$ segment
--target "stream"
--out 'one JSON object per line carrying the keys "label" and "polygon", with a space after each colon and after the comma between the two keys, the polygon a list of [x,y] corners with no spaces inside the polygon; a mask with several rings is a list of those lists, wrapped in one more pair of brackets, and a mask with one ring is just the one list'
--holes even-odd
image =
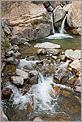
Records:
{"label": "stream", "polygon": [[[35,70],[37,73],[37,83],[35,84],[30,85],[30,86],[28,89],[29,84],[27,80],[25,86],[18,87],[10,81],[10,79],[8,75],[5,75],[4,79],[2,76],[3,81],[2,84],[2,88],[8,88],[12,89],[12,93],[13,92],[10,98],[11,99],[6,99],[2,100],[2,105],[4,112],[7,116],[10,121],[29,121],[34,120],[35,117],[39,117],[43,120],[52,121],[66,120],[75,121],[81,120],[81,94],[77,92],[76,92],[69,86],[65,84],[56,83],[54,80],[53,72],[51,68],[51,71],[51,72],[47,74],[46,72],[44,75],[44,71],[45,67],[49,67],[50,68],[56,67],[56,65],[53,63],[48,64],[46,63],[38,65],[38,62],[40,62],[45,59],[49,58],[51,61],[51,59],[48,55],[48,58],[46,55],[42,56],[38,56],[37,53],[37,48],[34,47],[34,45],[38,42],[48,42],[48,41],[56,44],[60,44],[63,52],[64,51],[67,49],[80,49],[80,37],[77,36],[71,39],[64,39],[60,40],[54,39],[56,40],[44,39],[36,40],[35,42],[31,42],[31,47],[28,48],[26,45],[20,45],[20,51],[22,55],[20,58],[20,61],[16,68],[21,69],[28,72],[32,70]],[[12,65],[10,64],[9,66],[9,64],[4,68],[3,73],[7,73],[10,69],[11,70]],[[23,87],[25,88],[26,87],[26,89],[23,93]],[[16,66],[13,66],[13,68],[11,72],[12,74],[14,67]],[[58,68],[59,65],[57,65],[57,68]],[[7,67],[8,65],[8,69]]]}

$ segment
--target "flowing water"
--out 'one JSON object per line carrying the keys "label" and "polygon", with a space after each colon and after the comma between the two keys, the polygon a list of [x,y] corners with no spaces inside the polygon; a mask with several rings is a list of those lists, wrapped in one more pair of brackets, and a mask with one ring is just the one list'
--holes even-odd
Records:
{"label": "flowing water", "polygon": [[64,28],[65,24],[66,16],[64,18],[61,25],[60,33],[55,33],[54,23],[53,18],[53,14],[52,12],[51,17],[52,25],[53,35],[51,35],[45,38],[50,39],[60,39],[73,38],[73,37],[68,34],[64,34]]}
{"label": "flowing water", "polygon": [[[29,49],[27,46],[23,45],[20,46],[20,51],[22,55],[19,65],[18,64],[17,68],[21,68],[23,70],[26,65],[29,69],[34,69],[38,71],[38,79],[37,77],[38,83],[31,86],[29,90],[27,90],[23,95],[22,90],[22,88],[17,88],[17,86],[11,83],[9,79],[9,78],[4,80],[7,82],[3,82],[3,87],[7,87],[12,89],[13,93],[10,99],[8,100],[2,100],[2,103],[3,109],[5,113],[10,121],[23,121],[34,120],[32,119],[38,116],[42,118],[44,120],[49,120],[53,121],[57,120],[72,120],[76,121],[81,119],[81,106],[80,99],[81,97],[79,93],[74,92],[72,88],[65,85],[60,84],[56,84],[53,80],[53,73],[48,76],[44,76],[40,70],[35,67],[36,63],[40,61],[40,59],[36,57],[37,48],[34,48],[34,44],[37,43],[37,41],[36,39],[36,42],[33,42],[31,47]],[[80,37],[74,37],[64,34],[63,35],[64,29],[64,25],[66,17],[66,15],[61,25],[61,29],[60,33],[57,33],[48,37],[48,39],[42,39],[38,40],[38,42],[42,42],[48,41],[62,45],[61,46],[62,50],[69,49],[80,49]],[[26,60],[25,56],[26,57],[30,57],[28,56],[35,56],[33,57],[34,59],[32,60]],[[53,33],[55,33],[54,28],[53,29]],[[51,15],[51,19],[53,20],[52,15]],[[53,21],[52,22],[52,27],[53,25]],[[52,66],[54,67],[54,63]],[[10,68],[11,70],[11,65]],[[66,63],[68,63],[67,61]],[[59,40],[60,39],[62,40]]]}

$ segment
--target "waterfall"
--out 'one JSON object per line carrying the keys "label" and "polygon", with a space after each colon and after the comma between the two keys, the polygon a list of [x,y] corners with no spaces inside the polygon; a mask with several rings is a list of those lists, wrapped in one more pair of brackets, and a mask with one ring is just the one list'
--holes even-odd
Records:
{"label": "waterfall", "polygon": [[65,16],[62,22],[60,32],[62,35],[64,32],[64,28],[65,24],[66,16]]}
{"label": "waterfall", "polygon": [[55,33],[54,22],[54,14],[55,13],[51,12],[51,17],[52,29],[53,35]]}

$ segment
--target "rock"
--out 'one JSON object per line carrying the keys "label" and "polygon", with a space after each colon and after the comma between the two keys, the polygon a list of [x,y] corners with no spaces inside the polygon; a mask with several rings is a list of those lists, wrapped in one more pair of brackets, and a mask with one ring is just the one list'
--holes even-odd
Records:
{"label": "rock", "polygon": [[13,63],[15,61],[15,57],[10,57],[6,59],[6,62],[11,63]]}
{"label": "rock", "polygon": [[81,93],[82,89],[81,91],[81,86],[75,86],[75,91],[76,91]]}
{"label": "rock", "polygon": [[36,122],[42,122],[43,120],[39,117],[35,117],[33,121]]}
{"label": "rock", "polygon": [[57,58],[57,56],[52,56],[52,58],[56,60]]}
{"label": "rock", "polygon": [[10,99],[12,93],[13,93],[11,89],[9,88],[6,88],[2,89],[2,99]]}
{"label": "rock", "polygon": [[38,82],[38,72],[35,70],[33,70],[29,72],[29,77],[30,81],[29,82],[31,85],[39,83]]}
{"label": "rock", "polygon": [[54,78],[58,80],[59,82],[63,82],[63,83],[67,81],[68,79],[68,73],[66,69],[59,69],[55,71]]}
{"label": "rock", "polygon": [[[70,28],[71,26],[70,31],[71,32],[74,34],[82,35],[81,34],[81,11],[80,4],[81,6],[81,1],[72,1],[72,4],[70,6],[68,5],[67,4],[68,8],[67,21],[67,22],[69,26]],[[76,10],[76,8],[77,8],[77,9]],[[75,15],[75,13],[76,13],[76,14]]]}
{"label": "rock", "polygon": [[33,47],[39,48],[52,49],[56,48],[60,48],[60,45],[51,43],[49,42],[46,42],[42,43],[38,43]]}
{"label": "rock", "polygon": [[72,75],[74,76],[71,76],[67,82],[68,84],[73,85],[76,81],[76,76]]}
{"label": "rock", "polygon": [[17,58],[21,56],[21,53],[17,51],[18,52],[14,53],[14,56]]}
{"label": "rock", "polygon": [[11,82],[18,86],[22,86],[24,83],[24,78],[19,76],[12,76],[11,78]]}
{"label": "rock", "polygon": [[18,44],[23,44],[28,41],[26,38],[21,38],[17,35],[15,35],[11,37],[11,41],[9,41],[13,44],[20,45]]}
{"label": "rock", "polygon": [[81,86],[81,76],[79,76],[75,83],[76,86]]}
{"label": "rock", "polygon": [[11,57],[14,53],[14,52],[15,51],[11,50],[5,53],[6,58],[7,57]]}
{"label": "rock", "polygon": [[16,69],[16,74],[22,78],[27,79],[28,79],[29,75],[28,77],[28,73],[20,69]]}
{"label": "rock", "polygon": [[61,6],[57,6],[54,10],[53,13],[54,11],[55,22],[57,22],[63,19],[66,14],[66,12]]}
{"label": "rock", "polygon": [[6,25],[5,24],[4,31],[5,33],[9,35],[11,34],[11,32],[8,26]]}
{"label": "rock", "polygon": [[27,45],[28,47],[32,46],[27,42],[24,42],[24,45]]}
{"label": "rock", "polygon": [[48,55],[49,54],[58,55],[60,52],[60,50],[58,49],[46,49]]}
{"label": "rock", "polygon": [[69,49],[65,51],[65,56],[73,60],[80,59],[81,59],[81,50],[74,50],[74,51],[71,49]]}
{"label": "rock", "polygon": [[2,109],[1,110],[1,121],[5,121],[3,122],[8,121],[8,118],[7,117],[4,113]]}
{"label": "rock", "polygon": [[78,60],[74,60],[71,64],[70,62],[70,66],[74,69],[78,71],[81,71],[81,61],[77,59]]}
{"label": "rock", "polygon": [[46,55],[47,53],[48,52],[44,49],[38,49],[37,52],[38,55]]}
{"label": "rock", "polygon": [[19,51],[19,47],[17,45],[13,45],[12,47],[13,51],[16,51],[14,52]]}
{"label": "rock", "polygon": [[65,61],[66,57],[65,55],[60,55],[59,57],[61,61]]}
{"label": "rock", "polygon": [[13,57],[9,57],[9,58],[3,60],[6,61],[7,63],[14,64],[18,64],[19,60],[15,59],[14,55]]}

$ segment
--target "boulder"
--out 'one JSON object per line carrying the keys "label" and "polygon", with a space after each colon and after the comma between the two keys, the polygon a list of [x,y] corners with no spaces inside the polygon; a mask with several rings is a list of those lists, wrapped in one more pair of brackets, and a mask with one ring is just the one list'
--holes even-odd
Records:
{"label": "boulder", "polygon": [[74,60],[71,64],[70,62],[70,66],[74,69],[78,71],[81,71],[81,61],[77,59],[78,60]]}
{"label": "boulder", "polygon": [[69,4],[67,5],[68,7],[67,22],[69,26],[70,28],[71,26],[70,32],[73,32],[71,33],[81,35],[81,11],[80,4],[81,6],[81,1],[72,1],[72,5],[71,3],[69,7]]}
{"label": "boulder", "polygon": [[67,49],[65,52],[65,56],[73,60],[81,59],[81,50],[74,50],[74,51],[71,49]]}
{"label": "boulder", "polygon": [[38,48],[51,49],[60,48],[60,45],[51,43],[49,42],[44,42],[42,43],[38,43],[35,45],[33,46],[37,48]]}
{"label": "boulder", "polygon": [[9,99],[11,96],[13,92],[12,91],[10,88],[6,88],[2,89],[2,99]]}
{"label": "boulder", "polygon": [[28,79],[29,75],[28,77],[28,72],[26,72],[20,69],[16,69],[16,74],[22,78],[24,79]]}
{"label": "boulder", "polygon": [[16,85],[18,86],[22,86],[24,83],[24,79],[22,77],[18,76],[12,76],[11,78],[11,82]]}
{"label": "boulder", "polygon": [[38,55],[46,55],[47,53],[48,52],[44,49],[38,49],[37,52]]}
{"label": "boulder", "polygon": [[67,81],[68,79],[68,71],[65,69],[59,69],[55,71],[54,78],[60,82],[64,82],[63,83]]}
{"label": "boulder", "polygon": [[54,9],[53,13],[54,12],[55,23],[62,20],[65,16],[66,15],[66,11],[60,6],[58,6]]}

